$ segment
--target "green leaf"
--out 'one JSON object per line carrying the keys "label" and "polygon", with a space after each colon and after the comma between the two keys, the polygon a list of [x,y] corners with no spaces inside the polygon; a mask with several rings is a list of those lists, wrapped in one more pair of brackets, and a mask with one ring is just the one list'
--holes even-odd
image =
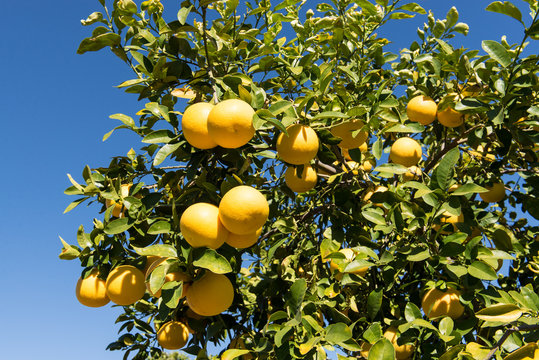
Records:
{"label": "green leaf", "polygon": [[509,16],[513,18],[523,24],[522,19],[522,15],[519,9],[509,1],[505,1],[503,2],[499,1],[495,1],[487,6],[486,9],[488,11],[499,13]]}
{"label": "green leaf", "polygon": [[169,143],[174,137],[174,135],[171,131],[167,130],[157,130],[152,132],[145,136],[142,140],[142,142],[147,143],[153,144],[158,143]]}
{"label": "green leaf", "polygon": [[236,359],[242,356],[243,355],[247,354],[251,351],[248,350],[234,349],[228,349],[230,350],[226,350],[221,356],[221,360],[231,360]]}
{"label": "green leaf", "polygon": [[153,235],[167,233],[171,233],[171,224],[167,221],[157,221],[151,225],[147,232],[148,234]]}
{"label": "green leaf", "polygon": [[439,360],[453,360],[458,358],[458,354],[467,346],[463,344],[458,344],[460,345],[453,346],[440,357]]}
{"label": "green leaf", "polygon": [[135,252],[139,255],[144,256],[148,256],[171,257],[177,257],[177,251],[173,246],[164,244],[157,244],[144,247],[140,247],[131,246]]}
{"label": "green leaf", "polygon": [[367,314],[369,318],[374,319],[378,313],[380,309],[382,304],[383,294],[383,289],[379,289],[381,290],[372,290],[367,299]]}
{"label": "green leaf", "polygon": [[104,232],[107,234],[112,235],[121,233],[127,230],[133,226],[134,222],[130,222],[130,218],[119,218],[121,219],[116,219],[106,224],[104,228]]}
{"label": "green leaf", "polygon": [[386,221],[384,217],[380,214],[375,211],[376,210],[367,209],[361,213],[365,219],[366,219],[378,225],[386,225]]}
{"label": "green leaf", "polygon": [[330,324],[326,329],[326,335],[325,337],[328,342],[332,344],[339,344],[352,338],[352,332],[350,328],[346,324],[342,323],[337,323],[335,324]]}
{"label": "green leaf", "polygon": [[232,268],[230,264],[226,258],[215,251],[215,250],[207,248],[198,248],[193,251],[193,265],[199,267],[207,269],[217,274],[224,274],[232,272]]}
{"label": "green leaf", "polygon": [[422,317],[421,312],[417,305],[413,303],[409,302],[406,304],[404,316],[405,314],[405,319],[409,322],[411,322],[416,319],[421,319]]}
{"label": "green leaf", "polygon": [[444,155],[444,156],[433,173],[433,179],[435,179],[437,184],[439,188],[446,191],[453,176],[455,166],[458,161],[460,156],[460,152],[457,146]]}
{"label": "green leaf", "polygon": [[102,13],[98,12],[92,12],[94,13],[90,14],[86,20],[81,20],[81,24],[84,26],[92,25],[93,24],[97,22],[101,22],[103,20],[103,16]]}
{"label": "green leaf", "polygon": [[90,198],[89,197],[85,197],[76,200],[70,203],[66,208],[63,213],[67,213],[72,210],[86,200]]}
{"label": "green leaf", "polygon": [[397,123],[393,125],[384,130],[385,133],[389,132],[390,133],[394,132],[399,133],[420,133],[424,131],[425,127],[418,123],[403,124]]}
{"label": "green leaf", "polygon": [[78,48],[77,53],[82,54],[89,51],[97,51],[107,46],[111,46],[120,45],[121,41],[121,36],[111,32],[106,33],[102,34],[96,36],[83,39]]}
{"label": "green leaf", "polygon": [[376,167],[374,170],[376,172],[394,174],[403,174],[407,172],[408,172],[408,168],[404,167],[403,165],[392,163],[387,163]]}
{"label": "green leaf", "polygon": [[440,321],[439,326],[439,330],[441,334],[449,336],[453,332],[454,326],[454,322],[452,318],[447,316]]}
{"label": "green leaf", "polygon": [[170,309],[175,309],[178,305],[183,293],[183,283],[176,281],[170,281],[165,283],[162,287],[162,291],[161,296],[163,303]]}
{"label": "green leaf", "polygon": [[355,0],[356,5],[357,4],[370,15],[376,15],[377,13],[376,7],[369,1],[367,0]]}
{"label": "green leaf", "polygon": [[490,56],[493,59],[499,63],[504,67],[510,66],[511,62],[511,57],[507,50],[506,50],[504,46],[497,42],[492,40],[483,40],[482,43],[482,47]]}
{"label": "green leaf", "polygon": [[395,360],[395,352],[394,348],[392,344],[388,339],[382,338],[375,343],[372,347],[369,352],[368,359],[371,360]]}
{"label": "green leaf", "polygon": [[406,19],[415,17],[415,14],[409,14],[401,12],[394,12],[388,17],[391,19]]}
{"label": "green leaf", "polygon": [[382,329],[380,323],[376,322],[372,324],[371,324],[363,334],[363,338],[369,342],[369,343],[373,343],[382,337]]}
{"label": "green leaf", "polygon": [[465,195],[473,193],[480,193],[487,192],[488,190],[476,184],[472,183],[468,183],[460,186],[455,190],[452,194],[456,196]]}
{"label": "green leaf", "polygon": [[423,7],[416,3],[408,3],[396,9],[397,10],[404,10],[414,12],[420,14],[426,14],[426,12]]}
{"label": "green leaf", "polygon": [[447,21],[446,26],[447,28],[451,28],[452,27],[457,23],[459,16],[459,14],[456,8],[456,7],[453,6],[447,13],[446,16]]}
{"label": "green leaf", "polygon": [[157,166],[163,162],[166,158],[168,156],[174,152],[179,148],[181,144],[180,143],[176,143],[174,144],[167,144],[162,147],[158,152],[155,157],[153,162],[153,166]]}
{"label": "green leaf", "polygon": [[522,316],[523,312],[517,305],[513,304],[495,304],[476,312],[475,316],[480,319],[486,321],[493,321],[498,322],[509,323],[518,320]]}
{"label": "green leaf", "polygon": [[188,7],[183,7],[178,11],[177,18],[181,25],[185,25],[187,17],[189,14],[193,6],[192,5]]}
{"label": "green leaf", "polygon": [[479,279],[484,280],[492,281],[497,279],[497,275],[495,270],[489,265],[483,262],[479,261],[474,261],[468,268],[468,274]]}
{"label": "green leaf", "polygon": [[119,114],[114,114],[109,116],[109,118],[119,120],[124,124],[130,128],[132,128],[136,127],[135,124],[134,120],[130,117],[126,115],[117,113]]}
{"label": "green leaf", "polygon": [[327,112],[323,112],[316,115],[313,119],[317,120],[317,119],[336,118],[349,118],[349,115],[345,114],[341,112],[329,111],[325,111]]}
{"label": "green leaf", "polygon": [[268,110],[275,116],[282,113],[292,106],[292,102],[284,100],[281,100],[274,103],[270,106]]}
{"label": "green leaf", "polygon": [[302,304],[306,293],[307,288],[307,284],[305,279],[297,279],[294,283],[290,288],[290,292],[288,294],[288,300],[287,298],[288,305],[293,315],[301,311]]}

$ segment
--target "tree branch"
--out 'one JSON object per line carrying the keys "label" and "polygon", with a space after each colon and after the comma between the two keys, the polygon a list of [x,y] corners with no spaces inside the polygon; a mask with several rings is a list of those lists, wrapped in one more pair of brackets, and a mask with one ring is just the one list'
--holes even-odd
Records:
{"label": "tree branch", "polygon": [[502,346],[505,341],[513,332],[526,331],[539,330],[539,325],[532,325],[524,324],[517,327],[513,327],[511,328],[506,330],[506,331],[500,339],[491,350],[485,358],[484,360],[490,360],[495,354],[498,349]]}

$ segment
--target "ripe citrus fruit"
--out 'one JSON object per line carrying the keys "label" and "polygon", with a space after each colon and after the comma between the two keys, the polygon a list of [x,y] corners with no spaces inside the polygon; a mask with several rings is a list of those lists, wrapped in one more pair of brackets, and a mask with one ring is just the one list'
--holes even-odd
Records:
{"label": "ripe citrus fruit", "polygon": [[479,194],[482,200],[489,203],[493,203],[501,201],[505,198],[505,190],[504,183],[502,182],[498,182],[496,183],[495,183],[491,186],[485,186],[485,188],[489,191],[487,192],[481,193]]}
{"label": "ripe citrus fruit", "polygon": [[284,161],[290,164],[297,165],[307,164],[315,157],[318,151],[319,141],[317,134],[311,127],[299,124],[295,124],[287,127],[288,137],[283,133],[280,134],[277,140],[276,147],[279,157]]}
{"label": "ripe citrus fruit", "polygon": [[[339,281],[342,277],[342,273],[340,273],[340,269],[344,270],[348,264],[354,260],[356,256],[355,252],[349,248],[339,250],[339,252],[345,255],[345,259],[331,259],[329,264],[331,273],[337,274],[335,276]],[[349,273],[351,273],[364,277],[368,270],[368,266],[366,266],[353,271]]]}
{"label": "ripe citrus fruit", "polygon": [[376,165],[376,160],[374,159],[368,159],[364,161],[360,167],[364,172],[371,172],[372,170]]}
{"label": "ripe citrus fruit", "polygon": [[[453,232],[459,231],[456,225],[456,224],[465,222],[464,221],[464,216],[462,213],[459,215],[454,215],[448,212],[446,212],[441,216],[440,221],[440,225],[436,224],[432,227],[438,232],[442,225],[448,224],[452,224],[453,228]],[[441,233],[444,234],[450,234],[451,232],[452,231],[442,230]]]}
{"label": "ripe citrus fruit", "polygon": [[227,148],[237,148],[242,146],[249,142],[255,134],[255,130],[253,126],[252,119],[255,112],[251,106],[243,100],[237,99],[229,99],[221,102],[214,106],[209,113],[207,121],[208,127],[208,134],[213,141],[222,147]]}
{"label": "ripe citrus fruit", "polygon": [[420,178],[422,174],[422,169],[414,165],[408,168],[409,169],[407,173],[402,174],[402,177],[404,181],[409,181],[416,180]]}
{"label": "ripe citrus fruit", "polygon": [[422,153],[420,144],[415,140],[411,138],[407,137],[401,137],[395,141],[391,147],[390,152],[389,158],[396,164],[400,164],[406,167],[410,167],[417,164],[421,159]]}
{"label": "ripe citrus fruit", "polygon": [[255,232],[248,234],[242,235],[231,233],[226,241],[227,244],[238,249],[242,249],[250,247],[254,245],[258,240],[262,232],[262,227]]}
{"label": "ripe citrus fruit", "polygon": [[313,189],[317,182],[317,174],[316,170],[309,165],[304,165],[303,170],[300,177],[297,172],[297,168],[293,167],[288,167],[286,171],[284,176],[286,184],[291,190],[297,193],[302,193]]}
{"label": "ripe citrus fruit", "polygon": [[437,115],[438,121],[443,125],[452,128],[457,127],[463,124],[464,120],[464,116],[459,112],[448,106],[445,110],[438,111]]}
{"label": "ripe citrus fruit", "polygon": [[144,274],[138,269],[130,265],[122,265],[113,269],[109,274],[106,281],[106,291],[107,295],[111,301],[118,305],[130,305],[136,302],[142,298],[146,290]]}
{"label": "ripe citrus fruit", "polygon": [[181,123],[183,133],[188,143],[194,147],[201,149],[209,149],[218,145],[208,134],[208,116],[214,105],[210,103],[199,102],[188,107],[185,111],[182,118]]}
{"label": "ripe citrus fruit", "polygon": [[354,135],[354,132],[361,129],[365,125],[363,121],[359,120],[351,120],[335,126],[331,128],[331,133],[335,136],[339,137],[343,140],[337,145],[340,147],[346,149],[357,148],[365,142],[369,134],[365,131],[360,131]]}
{"label": "ripe citrus fruit", "polygon": [[[106,207],[109,208],[109,207],[114,205],[114,207],[112,211],[112,216],[119,218],[123,217],[125,213],[125,208],[123,205],[122,201],[118,201],[118,202],[114,200],[106,199]],[[129,192],[132,185],[133,184],[122,184],[120,188],[120,193],[122,198],[125,197],[129,196]]]}
{"label": "ripe citrus fruit", "polygon": [[411,99],[408,103],[406,110],[409,120],[425,125],[431,124],[436,118],[437,110],[437,105],[432,98],[423,95],[419,95]]}
{"label": "ripe citrus fruit", "polygon": [[414,345],[410,344],[398,345],[397,343],[398,337],[397,333],[398,331],[396,327],[390,326],[384,333],[384,337],[390,341],[393,345],[395,350],[396,360],[404,360],[409,359],[412,355],[415,349]]}
{"label": "ripe citrus fruit", "polygon": [[144,274],[147,274],[149,268],[157,261],[160,261],[164,258],[160,256],[150,255],[146,257],[146,260],[145,265],[143,270],[142,270]]}
{"label": "ripe citrus fruit", "polygon": [[241,185],[233,188],[224,195],[219,206],[219,217],[224,226],[232,233],[241,235],[252,234],[262,227],[266,221],[269,215],[269,206],[267,200],[261,192],[250,186]]}
{"label": "ripe citrus fruit", "polygon": [[200,279],[193,282],[187,294],[187,303],[190,309],[196,313],[203,316],[214,316],[219,314],[228,309],[232,304],[234,297],[234,289],[232,284],[226,276],[221,274],[216,274],[208,270]]}
{"label": "ripe citrus fruit", "polygon": [[460,302],[459,298],[460,294],[459,290],[448,289],[444,292],[433,287],[424,294],[421,305],[424,313],[430,319],[447,316],[451,317],[453,319],[458,319],[464,312],[464,307]]}
{"label": "ripe citrus fruit", "polygon": [[188,207],[183,213],[180,219],[180,229],[183,236],[188,243],[193,247],[208,247],[214,249],[219,248],[225,241],[228,237],[229,233],[222,222],[219,216],[219,208],[213,204],[205,203],[197,203]]}
{"label": "ripe citrus fruit", "polygon": [[85,279],[79,278],[77,282],[76,289],[76,296],[79,302],[84,305],[90,307],[100,307],[106,305],[110,301],[106,293],[106,285],[105,280],[99,278],[97,270],[93,270]]}
{"label": "ripe citrus fruit", "polygon": [[[165,283],[172,281],[183,281],[182,295],[182,299],[185,296],[189,286],[189,281],[191,281],[190,276],[182,272],[177,271],[175,272],[170,272],[165,275]],[[147,291],[153,296],[157,298],[161,297],[161,288],[154,293],[151,291],[150,286],[149,280],[152,273],[156,268],[164,263],[168,259],[162,256],[159,260],[154,262],[149,268],[145,274]]]}
{"label": "ripe citrus fruit", "polygon": [[187,343],[189,336],[189,331],[187,326],[183,323],[179,321],[169,321],[160,327],[157,333],[157,340],[160,346],[166,349],[171,350],[175,350],[183,348]]}

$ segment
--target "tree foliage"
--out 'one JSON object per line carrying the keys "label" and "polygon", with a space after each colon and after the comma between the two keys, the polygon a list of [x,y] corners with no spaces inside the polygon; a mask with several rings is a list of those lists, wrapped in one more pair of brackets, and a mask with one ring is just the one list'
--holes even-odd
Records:
{"label": "tree foliage", "polygon": [[[457,9],[451,8],[444,19],[437,19],[418,4],[399,0],[336,0],[326,3],[290,0],[273,3],[269,0],[183,1],[180,8],[166,8],[157,0],[148,0],[139,4],[129,0],[99,1],[104,8],[81,22],[93,28],[91,36],[81,41],[78,54],[110,48],[135,74],[117,87],[137,96],[143,106],[129,114],[114,114],[109,117],[122,123],[103,137],[105,141],[115,130],[124,129],[140,135],[142,146],[114,159],[105,167],[84,167],[81,183],[72,178],[66,194],[79,196],[65,211],[85,202],[94,203],[97,215],[92,229],[78,228],[76,245],[63,244],[62,259],[80,259],[84,275],[97,267],[103,276],[120,263],[144,268],[148,255],[174,257],[174,266],[197,278],[206,270],[226,274],[236,289],[233,305],[219,316],[192,318],[182,297],[182,281],[169,283],[158,299],[149,294],[119,315],[120,337],[107,348],[124,351],[135,359],[159,357],[155,326],[173,319],[185,320],[194,332],[184,352],[206,359],[209,342],[224,347],[240,335],[245,349],[225,352],[223,359],[249,355],[264,359],[325,359],[328,353],[338,350],[340,359],[360,357],[362,345],[371,344],[369,359],[395,359],[394,345],[382,335],[390,326],[398,328],[398,345],[413,344],[413,359],[476,359],[501,358],[525,345],[535,350],[539,334],[539,243],[537,239],[539,172],[537,167],[539,135],[538,55],[522,56],[527,44],[539,39],[538,2],[529,0],[530,18],[509,1],[493,1],[486,10],[510,16],[523,25],[521,39],[483,40],[481,50],[460,48],[458,38],[467,34],[468,26],[460,21]],[[255,187],[267,197],[271,214],[256,245],[241,251],[226,245],[217,249],[193,248],[182,238],[178,220],[189,205],[202,201],[217,205],[227,190],[242,184]],[[243,148],[199,150],[187,144],[181,128],[181,116],[188,102],[216,102],[240,97],[254,108],[255,137]],[[285,165],[275,153],[276,138],[295,122],[313,127],[321,142],[313,164],[320,174],[315,189],[302,194],[293,193],[284,182]],[[368,134],[369,153],[350,149],[350,158],[358,163],[375,158],[380,165],[371,172],[348,168],[331,127],[352,119],[361,119]],[[424,126],[407,118],[406,104],[419,93],[433,98],[440,108],[451,107],[465,116],[463,125],[450,129],[437,122]],[[428,319],[421,309],[422,294],[431,287],[458,289],[465,314],[458,318]],[[388,162],[387,153],[396,139],[408,135],[420,142],[423,153],[421,176],[405,182],[406,167]],[[385,50],[390,41],[377,33],[385,24],[424,15],[425,24],[398,55]],[[481,200],[480,194],[499,180],[505,183],[506,199],[492,205]],[[124,203],[125,215],[116,219],[106,200]],[[464,215],[455,228],[442,221],[448,215]],[[339,249],[354,248],[354,258],[347,263]],[[166,273],[161,271],[149,280],[162,285]],[[121,184],[133,184],[127,196],[121,193]],[[336,272],[327,265],[330,260],[337,264]],[[367,267],[369,271],[359,276],[356,270]],[[499,272],[500,259],[508,271]]]}

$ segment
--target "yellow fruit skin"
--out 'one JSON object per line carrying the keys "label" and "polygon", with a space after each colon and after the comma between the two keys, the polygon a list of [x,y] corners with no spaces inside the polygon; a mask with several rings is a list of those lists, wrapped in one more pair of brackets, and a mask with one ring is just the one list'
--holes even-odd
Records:
{"label": "yellow fruit skin", "polygon": [[214,106],[208,116],[208,133],[212,140],[220,146],[224,148],[238,148],[246,144],[251,140],[255,133],[252,121],[255,111],[249,104],[242,100],[236,99],[229,99],[221,102]]}
{"label": "yellow fruit skin", "polygon": [[436,224],[432,227],[438,232],[442,225],[447,224],[452,224],[453,228],[453,231],[442,230],[441,233],[444,234],[450,234],[450,233],[458,231],[458,226],[457,228],[456,224],[465,222],[464,221],[464,215],[461,213],[459,216],[451,214],[449,212],[445,212],[441,217],[440,221],[441,223],[440,225]]}
{"label": "yellow fruit skin", "polygon": [[485,188],[489,191],[487,192],[481,193],[479,194],[482,200],[489,203],[495,203],[501,201],[505,198],[505,190],[504,183],[502,182],[497,182],[499,183],[495,183],[491,186],[485,186]]}
{"label": "yellow fruit skin", "polygon": [[[231,349],[238,349],[243,350],[247,349],[245,345],[245,343],[242,337],[234,337],[236,338],[232,339],[228,348]],[[253,355],[249,353],[239,357],[239,359],[244,360],[249,360],[254,359]]]}
{"label": "yellow fruit skin", "polygon": [[183,236],[188,243],[193,247],[208,247],[213,249],[217,249],[225,242],[229,235],[229,231],[226,229],[219,216],[219,208],[213,204],[203,203],[197,203],[190,206],[185,210],[180,219],[180,229]]}
{"label": "yellow fruit skin", "polygon": [[253,233],[242,235],[231,233],[226,241],[227,244],[238,249],[242,249],[250,247],[254,245],[258,240],[262,232],[262,227]]}
{"label": "yellow fruit skin", "polygon": [[144,274],[138,269],[130,265],[122,265],[113,269],[109,274],[106,281],[106,291],[107,295],[111,301],[118,305],[122,305],[124,306],[133,304],[142,298],[146,290]]}
{"label": "yellow fruit skin", "polygon": [[452,128],[457,127],[463,124],[464,120],[464,116],[459,112],[455,110],[450,107],[449,107],[441,111],[438,111],[437,116],[439,122],[444,126]]}
{"label": "yellow fruit skin", "polygon": [[362,165],[360,167],[363,171],[367,172],[371,172],[372,170],[376,165],[376,161],[373,159],[369,159],[365,161],[364,161]]}
{"label": "yellow fruit skin", "polygon": [[255,232],[264,225],[269,215],[269,206],[267,201],[263,194],[254,188],[249,186],[242,185],[233,188],[224,195],[219,206],[219,217],[224,226],[232,233],[240,235],[247,235]]}
{"label": "yellow fruit skin", "polygon": [[409,167],[409,171],[403,174],[402,175],[403,180],[406,181],[410,181],[419,179],[422,174],[422,172],[421,168],[418,167],[414,165],[414,166]]}
{"label": "yellow fruit skin", "polygon": [[76,296],[79,302],[84,305],[90,307],[101,307],[109,303],[109,299],[106,294],[106,285],[105,280],[99,279],[97,271],[92,271],[90,275],[84,279],[79,278],[76,286]]}
{"label": "yellow fruit skin", "polygon": [[410,167],[416,165],[421,159],[422,153],[420,144],[415,140],[411,138],[407,137],[403,137],[396,140],[391,147],[390,152],[390,158],[394,163],[402,165],[406,167]]}
{"label": "yellow fruit skin", "polygon": [[431,124],[436,118],[437,109],[437,105],[432,98],[423,95],[419,95],[411,99],[408,104],[406,110],[409,120],[425,125]]}
{"label": "yellow fruit skin", "polygon": [[432,289],[428,290],[423,297],[421,306],[426,316],[431,319],[448,316],[455,320],[461,317],[464,312],[464,307],[459,301],[460,292],[453,289],[449,289],[444,292],[433,287]]}
{"label": "yellow fruit skin", "polygon": [[188,143],[194,147],[201,149],[209,149],[217,146],[217,143],[208,135],[208,116],[210,112],[214,107],[214,105],[209,103],[199,102],[188,107],[184,113],[181,121],[183,134]]}
{"label": "yellow fruit skin", "polygon": [[221,274],[217,274],[207,271],[202,277],[191,285],[186,297],[189,308],[199,315],[206,316],[214,316],[219,314],[228,309],[232,304],[234,296],[234,289],[232,284],[226,276]]}
{"label": "yellow fruit skin", "polygon": [[293,167],[286,168],[285,177],[285,182],[288,187],[293,191],[297,193],[302,193],[310,190],[314,188],[317,182],[317,178],[318,178],[316,170],[309,165],[304,165],[303,170],[300,177],[298,177],[297,168]]}
{"label": "yellow fruit skin", "polygon": [[401,345],[397,345],[397,329],[394,327],[389,327],[384,333],[384,337],[390,341],[393,345],[395,350],[396,360],[404,360],[409,359],[412,355],[415,349],[414,345],[409,344]]}
{"label": "yellow fruit skin", "polygon": [[317,134],[311,127],[298,124],[294,124],[287,128],[288,136],[283,133],[280,134],[277,140],[276,147],[279,157],[284,161],[290,164],[297,165],[307,164],[316,156],[319,146],[319,140]]}
{"label": "yellow fruit skin", "polygon": [[496,156],[494,154],[490,153],[484,153],[484,147],[481,145],[479,145],[476,150],[477,151],[470,151],[469,154],[476,157],[480,159],[485,159],[489,161],[494,161],[496,160]]}
{"label": "yellow fruit skin", "polygon": [[177,321],[169,321],[160,327],[157,333],[157,340],[160,346],[166,349],[171,350],[175,350],[183,348],[187,343],[189,336],[189,332],[188,328],[184,323]]}
{"label": "yellow fruit skin", "polygon": [[364,126],[364,122],[360,120],[351,120],[338,125],[331,128],[331,133],[335,136],[339,137],[343,140],[337,145],[340,147],[346,149],[358,148],[365,142],[368,136],[368,132],[362,131],[358,132],[354,137],[353,132],[360,129]]}

